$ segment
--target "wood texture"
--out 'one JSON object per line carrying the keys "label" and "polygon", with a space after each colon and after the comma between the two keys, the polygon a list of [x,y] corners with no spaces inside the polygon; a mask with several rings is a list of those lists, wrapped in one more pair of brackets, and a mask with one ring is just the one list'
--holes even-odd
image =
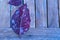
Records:
{"label": "wood texture", "polygon": [[58,4],[57,0],[48,0],[48,27],[51,28],[59,28],[59,24],[58,17]]}
{"label": "wood texture", "polygon": [[3,27],[1,28],[6,27],[10,27],[10,11],[9,7],[10,7],[8,4],[8,0],[4,1],[5,0],[0,0],[0,28]]}
{"label": "wood texture", "polygon": [[36,26],[39,28],[47,28],[47,18],[46,5],[46,0],[36,0]]}

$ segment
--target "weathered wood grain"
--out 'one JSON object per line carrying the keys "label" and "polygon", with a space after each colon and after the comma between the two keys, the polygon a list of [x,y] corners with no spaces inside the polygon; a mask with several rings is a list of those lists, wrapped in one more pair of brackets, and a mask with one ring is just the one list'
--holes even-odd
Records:
{"label": "weathered wood grain", "polygon": [[60,0],[59,1],[59,28],[60,26]]}
{"label": "weathered wood grain", "polygon": [[47,26],[47,19],[46,6],[46,0],[36,0],[36,26],[39,28],[46,28]]}
{"label": "weathered wood grain", "polygon": [[10,11],[8,3],[8,0],[4,1],[5,0],[0,0],[0,28],[3,27],[10,27]]}
{"label": "weathered wood grain", "polygon": [[58,17],[58,5],[57,0],[48,0],[48,27],[51,28],[59,28],[59,24]]}
{"label": "weathered wood grain", "polygon": [[21,36],[19,36],[13,32],[11,28],[1,28],[0,31],[0,38],[9,38],[7,39],[12,38],[12,39],[15,38],[13,39],[21,38],[25,39],[26,37],[26,39],[33,38],[37,38],[35,37],[42,38],[53,38],[57,37],[55,38],[60,37],[60,34],[59,36],[60,32],[59,33],[60,29],[58,28],[48,28],[50,29],[46,28],[40,29],[41,28],[37,29],[39,28],[34,29],[36,28],[31,28],[27,33]]}

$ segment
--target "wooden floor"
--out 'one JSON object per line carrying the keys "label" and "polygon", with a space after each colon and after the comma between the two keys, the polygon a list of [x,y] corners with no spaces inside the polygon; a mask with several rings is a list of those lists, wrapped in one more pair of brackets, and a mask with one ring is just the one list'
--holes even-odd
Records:
{"label": "wooden floor", "polygon": [[47,28],[41,29],[37,28],[35,29],[31,28],[28,32],[23,35],[17,36],[19,35],[15,34],[11,28],[0,28],[0,40],[9,40],[7,39],[12,40],[21,40],[19,39],[24,40],[59,40],[60,38],[60,29],[58,28]]}

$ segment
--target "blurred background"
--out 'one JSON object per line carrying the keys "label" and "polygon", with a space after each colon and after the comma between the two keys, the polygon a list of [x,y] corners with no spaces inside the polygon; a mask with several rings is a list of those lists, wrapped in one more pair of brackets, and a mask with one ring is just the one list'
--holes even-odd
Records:
{"label": "blurred background", "polygon": [[[8,4],[9,0],[0,0],[0,40],[9,40],[7,39],[12,40],[21,40],[19,39],[24,40],[59,40],[60,38],[60,27],[59,29],[60,25],[59,27],[60,22],[59,24],[60,20],[59,22],[60,16],[59,18],[60,14],[60,0],[24,0],[24,3],[27,3],[27,5],[30,11],[31,22],[30,26],[30,30],[26,33],[20,37],[16,34],[13,32],[12,28],[10,28],[10,17],[11,17],[15,11],[18,7],[12,6]],[[10,14],[11,14],[12,14],[11,16]],[[10,7],[11,7],[11,8],[10,9]],[[10,11],[11,9],[11,12]]]}

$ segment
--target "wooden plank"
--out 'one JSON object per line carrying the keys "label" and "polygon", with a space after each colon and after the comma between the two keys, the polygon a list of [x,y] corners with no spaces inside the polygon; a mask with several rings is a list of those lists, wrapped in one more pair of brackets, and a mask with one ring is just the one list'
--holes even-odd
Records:
{"label": "wooden plank", "polygon": [[36,0],[36,26],[39,28],[46,28],[47,26],[47,19],[46,6],[46,0]]}
{"label": "wooden plank", "polygon": [[48,27],[51,28],[58,28],[59,27],[58,14],[58,5],[57,0],[48,0]]}
{"label": "wooden plank", "polygon": [[[41,35],[41,36],[45,35],[46,36],[48,35],[51,36],[49,35],[54,36],[59,36],[60,37],[59,33],[60,35],[60,29],[58,28],[42,28],[44,29],[39,28],[38,30],[38,28],[34,29],[36,28],[31,28],[30,30],[20,37],[24,36],[23,37],[30,35],[32,36],[35,35]],[[3,28],[1,29],[0,30],[0,38],[2,38],[6,37],[11,38],[18,37],[18,35],[14,33],[12,29],[10,28]],[[4,36],[4,34],[5,34],[5,35]]]}
{"label": "wooden plank", "polygon": [[10,27],[10,10],[9,12],[10,8],[9,10],[8,0],[4,1],[5,0],[0,0],[0,28],[5,27]]}
{"label": "wooden plank", "polygon": [[30,11],[31,22],[31,26],[29,27],[34,28],[35,28],[35,11],[34,4],[34,0],[24,0],[24,3],[26,3],[28,7],[28,8]]}
{"label": "wooden plank", "polygon": [[60,0],[59,1],[59,28],[60,26]]}

